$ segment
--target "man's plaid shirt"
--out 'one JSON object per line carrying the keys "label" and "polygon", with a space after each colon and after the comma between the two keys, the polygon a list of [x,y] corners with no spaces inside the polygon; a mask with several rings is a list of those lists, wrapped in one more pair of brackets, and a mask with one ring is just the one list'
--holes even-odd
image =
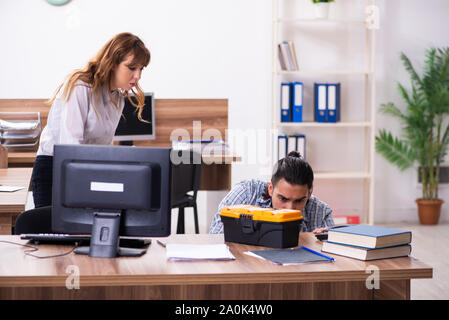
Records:
{"label": "man's plaid shirt", "polygon": [[[235,185],[232,189],[219,204],[218,211],[214,217],[210,227],[209,233],[223,233],[223,225],[219,213],[223,207],[236,204],[242,204],[253,205],[268,208],[272,206],[271,198],[265,199],[263,194],[268,185],[268,182],[253,179],[242,181]],[[335,225],[332,217],[332,210],[329,205],[319,200],[312,195],[306,204],[302,213],[304,220],[301,226],[301,232],[310,232],[317,228],[328,227],[332,227]]]}

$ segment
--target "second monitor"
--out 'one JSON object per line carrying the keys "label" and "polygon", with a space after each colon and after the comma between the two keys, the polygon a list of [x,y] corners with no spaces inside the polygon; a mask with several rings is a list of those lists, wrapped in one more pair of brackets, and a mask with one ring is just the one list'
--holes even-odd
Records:
{"label": "second monitor", "polygon": [[[134,140],[154,140],[156,136],[155,133],[154,99],[154,93],[145,93],[145,103],[141,117],[147,122],[140,121],[138,118],[138,111],[130,102],[126,97],[125,102],[124,109],[115,133],[114,141],[120,141],[120,144],[125,145],[132,145]],[[134,96],[131,96],[131,98],[135,100]]]}

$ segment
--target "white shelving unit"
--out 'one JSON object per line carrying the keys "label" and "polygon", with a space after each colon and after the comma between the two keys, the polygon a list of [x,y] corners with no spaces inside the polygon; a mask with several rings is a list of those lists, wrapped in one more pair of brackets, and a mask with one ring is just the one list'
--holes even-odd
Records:
{"label": "white shelving unit", "polygon": [[[363,180],[363,208],[361,208],[361,222],[372,224],[374,211],[374,165],[375,141],[375,31],[378,27],[378,11],[375,0],[365,0],[365,12],[361,12],[360,16],[366,16],[366,19],[319,19],[296,17],[282,17],[279,13],[280,5],[285,0],[272,0],[273,9],[272,26],[272,104],[271,110],[272,132],[304,133],[309,130],[312,135],[319,127],[319,131],[334,131],[351,129],[353,134],[361,135],[364,140],[362,171],[315,171],[315,181],[330,183],[322,180]],[[312,76],[331,76],[335,78],[343,76],[357,76],[364,81],[364,101],[360,107],[364,109],[364,119],[350,120],[342,118],[340,123],[321,123],[310,121],[298,123],[280,121],[280,84],[284,78],[294,79],[294,81],[302,81],[301,77],[309,77]],[[278,59],[278,44],[285,40],[290,40],[296,43],[294,38],[285,39],[280,29],[287,27],[297,30],[307,26],[309,30],[315,26],[321,26],[331,24],[343,25],[349,28],[361,28],[365,30],[365,40],[364,49],[365,63],[363,67],[349,68],[336,68],[317,69],[300,63],[300,71],[282,71]],[[277,136],[273,136],[271,147],[277,146]],[[272,150],[273,162],[277,160],[276,156],[277,150]],[[297,60],[301,63],[301,55],[296,49]],[[342,102],[341,109],[347,108]],[[303,107],[310,108],[314,105]]]}

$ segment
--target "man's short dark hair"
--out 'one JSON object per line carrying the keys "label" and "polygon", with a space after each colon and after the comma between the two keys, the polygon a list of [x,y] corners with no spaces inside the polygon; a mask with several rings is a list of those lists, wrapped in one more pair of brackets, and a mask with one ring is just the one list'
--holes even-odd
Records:
{"label": "man's short dark hair", "polygon": [[285,179],[289,184],[294,185],[307,185],[309,189],[312,189],[314,177],[312,168],[301,156],[298,152],[292,151],[284,158],[279,160],[275,166],[275,170],[272,176],[271,180],[273,187],[282,179]]}

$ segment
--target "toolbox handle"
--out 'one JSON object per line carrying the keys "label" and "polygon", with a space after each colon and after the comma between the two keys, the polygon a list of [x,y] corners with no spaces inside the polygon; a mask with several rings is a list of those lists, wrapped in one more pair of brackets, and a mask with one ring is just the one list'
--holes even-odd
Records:
{"label": "toolbox handle", "polygon": [[243,233],[248,234],[255,232],[255,230],[253,222],[253,217],[252,215],[242,214],[240,216],[240,223],[242,230]]}

